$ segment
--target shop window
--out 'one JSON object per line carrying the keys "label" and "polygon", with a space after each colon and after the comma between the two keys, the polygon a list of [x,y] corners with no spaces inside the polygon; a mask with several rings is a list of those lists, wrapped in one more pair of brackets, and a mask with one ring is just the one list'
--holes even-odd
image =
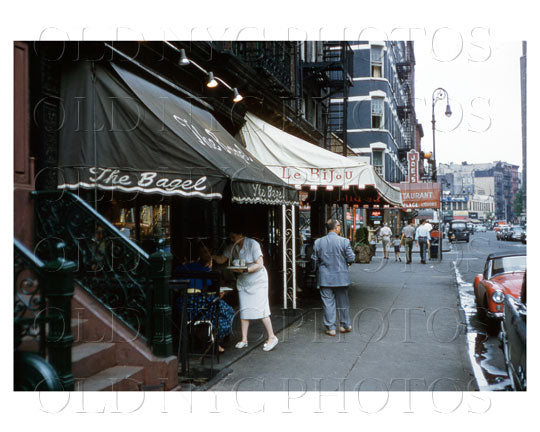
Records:
{"label": "shop window", "polygon": [[371,103],[372,124],[372,128],[377,129],[384,129],[384,98],[372,98]]}
{"label": "shop window", "polygon": [[155,248],[157,240],[161,238],[165,239],[165,248],[170,247],[170,205],[158,204],[160,205],[142,205],[138,207],[121,207],[113,212],[114,216],[112,222],[120,231],[124,236],[139,244],[146,252],[152,252]]}
{"label": "shop window", "polygon": [[371,76],[374,77],[379,78],[383,77],[383,47],[371,47]]}

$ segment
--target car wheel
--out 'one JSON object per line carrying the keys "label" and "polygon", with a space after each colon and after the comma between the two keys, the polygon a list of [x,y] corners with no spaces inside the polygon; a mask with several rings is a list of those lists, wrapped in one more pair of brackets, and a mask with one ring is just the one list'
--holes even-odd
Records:
{"label": "car wheel", "polygon": [[477,312],[477,316],[480,322],[482,322],[482,323],[486,321],[486,310],[482,302],[480,302],[478,298],[476,298]]}

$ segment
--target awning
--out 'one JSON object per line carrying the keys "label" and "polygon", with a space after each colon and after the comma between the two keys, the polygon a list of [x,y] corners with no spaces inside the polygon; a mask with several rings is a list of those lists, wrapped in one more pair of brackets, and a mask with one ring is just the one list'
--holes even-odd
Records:
{"label": "awning", "polygon": [[267,169],[221,126],[209,112],[194,105],[171,92],[117,65],[96,63],[92,70],[93,62],[76,62],[68,65],[62,75],[62,99],[64,103],[64,117],[60,137],[59,160],[59,188],[70,189],[84,188],[212,199],[222,199],[225,187],[230,187],[232,200],[239,203],[298,204],[298,193]]}
{"label": "awning", "polygon": [[376,202],[381,205],[401,206],[401,196],[400,189],[393,186],[380,177],[371,165],[357,162],[319,147],[283,131],[265,122],[251,113],[246,113],[246,122],[240,133],[248,151],[253,155],[275,174],[288,184],[300,188],[307,188],[314,190],[321,187],[327,190],[334,191],[333,195],[336,200],[345,202],[363,204],[372,204]]}

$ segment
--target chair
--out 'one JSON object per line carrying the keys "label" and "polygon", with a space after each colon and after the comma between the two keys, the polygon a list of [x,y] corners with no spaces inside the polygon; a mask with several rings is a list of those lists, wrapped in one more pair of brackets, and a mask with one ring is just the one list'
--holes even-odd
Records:
{"label": "chair", "polygon": [[181,361],[183,374],[190,371],[190,357],[199,356],[199,360],[202,365],[206,357],[210,356],[211,362],[210,371],[213,375],[214,362],[216,358],[219,364],[219,352],[217,348],[219,328],[219,282],[220,274],[216,272],[178,272],[174,277],[187,278],[191,281],[190,286],[194,286],[193,279],[211,280],[211,286],[202,286],[202,289],[190,288],[184,289],[178,298],[176,304],[178,312],[180,325],[179,332],[179,357]]}

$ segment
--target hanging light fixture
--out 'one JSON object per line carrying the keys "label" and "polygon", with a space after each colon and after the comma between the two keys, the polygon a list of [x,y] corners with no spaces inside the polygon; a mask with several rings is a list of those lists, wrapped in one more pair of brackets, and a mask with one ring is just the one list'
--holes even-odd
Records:
{"label": "hanging light fixture", "polygon": [[447,117],[451,117],[452,114],[451,109],[449,103],[447,103],[445,114]]}
{"label": "hanging light fixture", "polygon": [[243,100],[243,96],[238,92],[237,88],[234,88],[233,91],[234,94],[233,101],[234,102],[236,103],[241,101]]}
{"label": "hanging light fixture", "polygon": [[209,78],[207,83],[207,87],[209,88],[213,88],[217,87],[218,83],[215,79],[214,76],[213,72],[208,72],[208,76]]}
{"label": "hanging light fixture", "polygon": [[180,49],[180,58],[179,63],[182,67],[183,66],[190,64],[190,60],[187,57],[185,51],[185,49]]}

